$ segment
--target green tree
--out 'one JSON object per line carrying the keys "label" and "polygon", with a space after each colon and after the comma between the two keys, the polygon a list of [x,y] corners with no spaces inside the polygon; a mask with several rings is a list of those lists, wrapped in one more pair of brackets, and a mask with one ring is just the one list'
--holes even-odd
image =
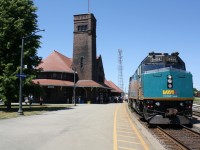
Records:
{"label": "green tree", "polygon": [[[7,104],[7,108],[11,107],[11,101],[17,101],[19,97],[19,80],[16,76],[16,74],[19,74],[20,66],[21,46],[22,38],[30,35],[38,30],[37,17],[36,13],[37,9],[34,5],[32,0],[0,0],[0,98]],[[25,39],[24,46],[24,63],[28,67],[22,71],[27,75],[27,77],[24,82],[24,89],[27,89],[23,94],[28,94],[31,90],[30,88],[35,86],[31,86],[31,80],[35,77],[37,70],[32,66],[37,66],[41,62],[41,58],[37,56],[37,50],[40,46],[40,40],[41,36],[37,35],[33,35],[30,37]]]}
{"label": "green tree", "polygon": [[199,91],[195,88],[193,88],[193,92],[194,96],[196,96],[198,92]]}

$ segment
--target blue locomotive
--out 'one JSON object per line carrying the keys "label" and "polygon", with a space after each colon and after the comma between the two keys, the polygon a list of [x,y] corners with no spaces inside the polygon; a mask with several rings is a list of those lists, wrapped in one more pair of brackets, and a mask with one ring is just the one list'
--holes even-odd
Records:
{"label": "blue locomotive", "polygon": [[128,92],[129,99],[129,103],[134,110],[140,114],[147,120],[149,124],[191,124],[192,113],[193,95],[193,87],[192,74],[186,71],[185,64],[179,56],[179,52],[172,53],[171,55],[167,53],[157,53],[151,52],[141,63],[135,72],[133,76],[130,77],[129,84],[129,94]]}

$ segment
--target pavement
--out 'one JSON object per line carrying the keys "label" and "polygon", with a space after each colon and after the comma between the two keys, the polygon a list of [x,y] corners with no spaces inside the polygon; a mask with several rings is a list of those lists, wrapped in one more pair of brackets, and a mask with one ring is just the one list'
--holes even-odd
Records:
{"label": "pavement", "polygon": [[[70,109],[56,111],[45,113],[41,115],[25,116],[21,116],[16,118],[0,120],[0,150],[62,150],[113,150],[113,130],[114,126],[113,124],[115,116],[116,108],[123,104],[79,104],[75,107],[69,108]],[[142,136],[147,143],[150,149],[155,150],[159,150],[164,148],[155,139],[142,126],[138,125],[137,129],[142,135]],[[136,124],[138,124],[135,119]]]}
{"label": "pavement", "polygon": [[115,104],[111,104],[107,105],[79,105],[70,109],[50,112],[41,115],[25,116],[20,117],[11,119],[0,120],[0,149],[5,150],[56,150],[54,149],[61,150],[109,150],[113,149],[113,121]]}
{"label": "pavement", "polygon": [[149,148],[151,150],[166,150],[160,142],[159,144],[159,141],[150,133],[149,132],[137,119],[137,117],[131,113],[130,109],[127,109],[127,110],[129,114],[129,115],[134,123],[138,131],[139,131],[143,138],[146,142],[147,144],[148,142]]}

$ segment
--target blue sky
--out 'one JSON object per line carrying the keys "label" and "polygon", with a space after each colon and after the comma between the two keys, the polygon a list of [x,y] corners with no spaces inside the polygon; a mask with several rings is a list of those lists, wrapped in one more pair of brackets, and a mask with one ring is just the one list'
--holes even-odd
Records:
{"label": "blue sky", "polygon": [[[111,80],[118,85],[118,49],[123,49],[123,72],[124,90],[128,91],[128,82],[129,78],[137,68],[139,64],[147,55],[150,51],[171,53],[177,51],[181,54],[178,55],[185,61],[187,71],[190,71],[193,75],[193,79],[194,87],[200,90],[200,73],[198,65],[200,62],[200,0],[90,0],[90,13],[94,14],[97,20],[97,55],[101,54],[103,61],[105,75],[107,80]],[[41,47],[38,51],[38,55],[44,58],[46,57],[55,50],[56,50],[68,57],[72,57],[73,43],[73,15],[88,13],[88,0],[33,0],[38,9],[37,13],[38,17],[38,25],[40,29],[45,29],[45,33],[39,33],[43,36],[41,40]]]}

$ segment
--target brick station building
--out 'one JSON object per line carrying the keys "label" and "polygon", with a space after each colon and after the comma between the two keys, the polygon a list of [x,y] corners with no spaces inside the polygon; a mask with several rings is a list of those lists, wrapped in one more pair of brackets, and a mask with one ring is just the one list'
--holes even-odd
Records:
{"label": "brick station building", "polygon": [[74,15],[74,29],[73,36],[74,34],[73,51],[73,58],[69,58],[65,56],[57,51],[52,52],[47,58],[42,61],[42,63],[36,68],[41,68],[41,72],[37,74],[37,79],[33,80],[34,84],[39,84],[44,88],[44,93],[43,98],[44,102],[55,103],[71,103],[73,98],[73,90],[75,86],[76,96],[77,101],[84,102],[91,101],[92,103],[96,103],[109,102],[111,97],[116,96],[120,96],[123,91],[116,86],[112,81],[106,81],[105,77],[102,59],[101,55],[97,57],[96,54],[96,20],[93,14],[81,14],[77,15]]}

